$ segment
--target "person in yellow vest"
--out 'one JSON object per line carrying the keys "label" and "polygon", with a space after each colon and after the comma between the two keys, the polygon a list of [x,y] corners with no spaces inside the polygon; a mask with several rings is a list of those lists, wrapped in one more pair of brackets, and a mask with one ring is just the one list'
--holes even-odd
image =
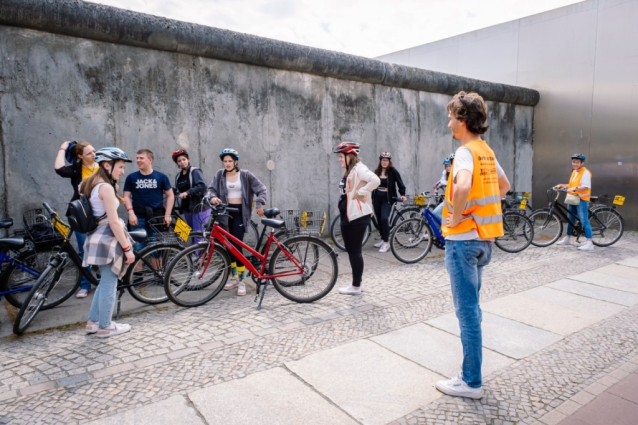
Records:
{"label": "person in yellow vest", "polygon": [[[586,243],[577,249],[584,251],[593,251],[594,247],[592,240],[592,230],[588,215],[588,210],[591,193],[591,172],[583,166],[586,158],[585,155],[577,153],[571,156],[573,170],[568,184],[559,184],[554,188],[567,188],[567,193],[574,193],[579,195],[580,199],[579,205],[568,205],[568,210],[578,218],[582,225],[587,239]],[[567,235],[556,244],[565,245],[571,245],[572,226],[568,223],[567,231]]]}
{"label": "person in yellow vest", "polygon": [[460,91],[447,105],[449,124],[453,138],[460,141],[461,146],[457,149],[446,189],[443,211],[442,234],[446,238],[445,255],[446,267],[450,276],[452,293],[456,314],[459,321],[461,342],[463,349],[462,371],[456,377],[436,382],[436,389],[448,395],[479,399],[483,396],[482,383],[482,335],[481,326],[482,314],[479,302],[483,268],[490,263],[494,238],[503,235],[501,200],[510,188],[510,184],[497,160],[493,151],[480,136],[486,132],[487,107],[482,97],[476,93],[467,93]]}

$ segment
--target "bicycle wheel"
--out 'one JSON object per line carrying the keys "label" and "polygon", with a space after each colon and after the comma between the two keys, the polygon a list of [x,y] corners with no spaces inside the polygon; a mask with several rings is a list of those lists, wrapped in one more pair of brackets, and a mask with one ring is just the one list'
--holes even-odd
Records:
{"label": "bicycle wheel", "polygon": [[532,221],[534,234],[533,233],[532,245],[539,247],[545,247],[549,246],[558,240],[563,231],[563,224],[559,217],[555,214],[550,214],[550,209],[540,209],[531,214],[528,218]]}
{"label": "bicycle wheel", "polygon": [[421,260],[430,252],[433,242],[433,233],[429,225],[421,218],[412,218],[401,222],[392,230],[389,241],[393,255],[400,261],[408,264],[415,263]]}
{"label": "bicycle wheel", "polygon": [[216,243],[209,263],[209,242],[204,242],[187,248],[174,257],[167,267],[164,283],[164,289],[169,299],[176,304],[183,307],[193,307],[205,304],[219,294],[228,279],[230,271],[230,258],[225,248]]}
{"label": "bicycle wheel", "polygon": [[[283,249],[276,247],[269,263],[269,274],[273,276],[298,272],[295,261],[299,263],[304,270],[303,274],[296,274],[289,276],[273,278],[272,282],[277,291],[288,299],[300,303],[309,303],[317,300],[328,294],[335,285],[338,274],[337,256],[333,249],[321,239],[308,236],[294,236],[280,243]],[[294,257],[294,262],[289,256]]]}
{"label": "bicycle wheel", "polygon": [[44,252],[26,251],[21,253],[14,260],[15,264],[7,264],[3,271],[2,276],[0,276],[0,292],[17,291],[3,295],[11,305],[17,308],[21,307],[30,290],[48,264],[51,251]]}
{"label": "bicycle wheel", "polygon": [[[334,243],[340,250],[344,251],[346,250],[341,231],[340,219],[340,215],[337,215],[333,221],[331,225],[330,234],[331,238]],[[369,225],[365,234],[362,242],[362,246],[366,246],[365,245],[369,239],[372,232],[372,225]]]}
{"label": "bicycle wheel", "polygon": [[167,301],[168,297],[165,291],[164,284],[164,276],[169,263],[175,257],[184,249],[179,245],[168,245],[158,244],[149,246],[136,253],[135,261],[129,266],[123,282],[131,296],[140,302],[148,304],[158,304]]}
{"label": "bicycle wheel", "polygon": [[256,223],[251,220],[248,226],[245,231],[243,239],[243,243],[254,249],[256,249],[259,239],[259,235]]}
{"label": "bicycle wheel", "polygon": [[[21,335],[30,324],[46,302],[47,296],[55,284],[64,269],[64,265],[65,259],[59,257],[57,264],[49,264],[33,286],[23,303],[16,317],[13,328],[13,332],[17,335]],[[59,262],[63,262],[60,266]]]}
{"label": "bicycle wheel", "polygon": [[589,218],[592,229],[592,241],[594,245],[602,247],[610,246],[618,241],[622,236],[624,229],[624,222],[622,216],[614,209],[610,207],[601,207],[589,212]]}
{"label": "bicycle wheel", "polygon": [[422,216],[422,209],[416,206],[408,206],[397,210],[391,224],[391,228],[395,227],[399,222],[412,218],[417,218]]}
{"label": "bicycle wheel", "polygon": [[530,245],[534,236],[534,230],[532,222],[524,213],[513,211],[503,211],[503,220],[504,236],[495,239],[495,244],[503,251],[511,253],[516,253],[522,251]]}

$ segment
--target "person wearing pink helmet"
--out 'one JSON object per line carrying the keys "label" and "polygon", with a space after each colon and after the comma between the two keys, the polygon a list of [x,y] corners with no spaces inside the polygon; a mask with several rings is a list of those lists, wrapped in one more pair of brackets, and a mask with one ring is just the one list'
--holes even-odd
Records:
{"label": "person wearing pink helmet", "polygon": [[339,186],[341,194],[338,205],[341,216],[341,229],[345,247],[348,254],[353,276],[351,285],[339,289],[339,294],[350,295],[359,295],[363,292],[362,277],[364,266],[364,262],[362,254],[362,243],[371,221],[370,217],[373,212],[371,197],[372,193],[380,184],[380,179],[362,163],[358,155],[360,151],[360,145],[353,142],[341,142],[333,152],[339,154],[339,162],[345,171]]}

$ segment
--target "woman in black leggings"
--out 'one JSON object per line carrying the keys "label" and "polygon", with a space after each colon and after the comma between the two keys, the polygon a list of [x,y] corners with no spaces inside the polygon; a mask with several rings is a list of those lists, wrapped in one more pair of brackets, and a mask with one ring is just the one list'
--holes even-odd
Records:
{"label": "woman in black leggings", "polygon": [[341,166],[345,171],[340,186],[339,210],[341,215],[341,229],[345,247],[348,253],[353,276],[351,285],[339,289],[339,294],[350,295],[360,295],[363,290],[362,279],[364,264],[362,253],[362,244],[365,233],[370,223],[370,216],[373,212],[371,200],[371,194],[379,185],[380,181],[378,177],[363,164],[358,156],[360,149],[360,145],[352,142],[343,142],[337,146],[334,152],[339,154],[339,159]]}
{"label": "woman in black leggings", "polygon": [[379,249],[380,254],[388,251],[390,247],[388,241],[390,230],[389,216],[392,206],[396,201],[397,195],[397,185],[402,203],[406,201],[405,197],[406,189],[399,173],[393,165],[391,160],[392,156],[389,152],[381,152],[378,165],[375,173],[380,179],[380,185],[373,193],[373,201],[374,213],[378,223],[382,239],[373,246]]}
{"label": "woman in black leggings", "polygon": [[[252,212],[253,200],[254,199],[257,213],[260,217],[264,215],[263,208],[267,200],[267,187],[248,170],[240,170],[238,166],[239,156],[237,151],[227,147],[219,153],[224,168],[217,172],[207,192],[207,197],[211,198],[211,203],[216,204],[226,203],[236,211],[229,212],[229,216],[223,216],[219,217],[220,224],[236,238],[243,241],[245,230],[249,224]],[[224,286],[224,290],[231,290],[237,287],[237,296],[246,295],[245,278],[245,267],[237,262],[236,257],[229,253],[231,257],[231,270],[233,278]],[[234,244],[237,249],[242,252],[241,246]]]}

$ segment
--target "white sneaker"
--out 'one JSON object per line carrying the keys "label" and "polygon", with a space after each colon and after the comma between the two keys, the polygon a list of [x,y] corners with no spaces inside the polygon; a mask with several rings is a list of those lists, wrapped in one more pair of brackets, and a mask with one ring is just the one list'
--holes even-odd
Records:
{"label": "white sneaker", "polygon": [[453,396],[465,397],[473,399],[480,399],[483,395],[482,387],[476,388],[469,387],[462,379],[462,373],[458,373],[460,374],[448,380],[441,380],[436,383],[436,388],[441,392],[448,395]]}
{"label": "white sneaker", "polygon": [[555,244],[557,245],[571,245],[571,238],[570,236],[566,236],[564,237]]}
{"label": "white sneaker", "polygon": [[379,248],[383,245],[384,241],[382,239],[380,240],[372,246],[376,247],[374,248]]}
{"label": "white sneaker", "polygon": [[104,338],[128,332],[131,328],[131,326],[127,324],[122,324],[111,322],[111,325],[109,327],[102,329],[97,330],[97,338]]}
{"label": "white sneaker", "polygon": [[390,246],[388,242],[383,242],[379,250],[380,253],[384,253],[388,251],[390,248]]}
{"label": "white sneaker", "polygon": [[594,250],[594,246],[592,242],[593,241],[586,241],[586,243],[579,247],[578,248],[579,250],[584,251],[592,251]]}
{"label": "white sneaker", "polygon": [[343,288],[339,288],[339,293],[345,295],[361,295],[362,292],[361,287],[357,288],[356,288],[351,285],[348,286]]}
{"label": "white sneaker", "polygon": [[246,294],[246,287],[244,282],[242,281],[238,283],[237,296],[245,296]]}

